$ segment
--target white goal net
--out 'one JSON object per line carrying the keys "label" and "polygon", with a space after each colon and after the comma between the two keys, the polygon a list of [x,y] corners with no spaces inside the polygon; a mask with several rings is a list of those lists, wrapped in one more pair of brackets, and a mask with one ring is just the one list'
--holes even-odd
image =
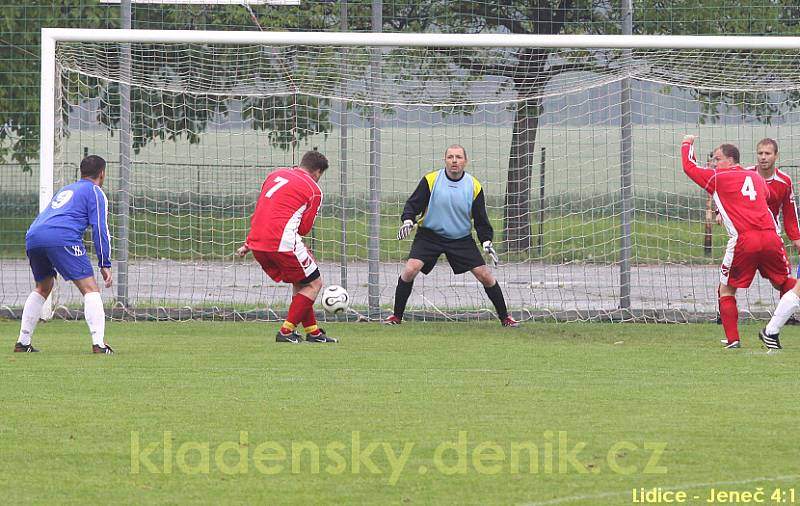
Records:
{"label": "white goal net", "polygon": [[[743,165],[755,164],[755,144],[764,136],[778,140],[781,170],[798,178],[798,50],[777,50],[635,48],[618,43],[581,45],[588,39],[414,35],[378,37],[374,34],[317,34],[319,42],[306,40],[261,43],[252,35],[209,32],[186,39],[169,32],[148,32],[133,43],[79,41],[79,34],[55,43],[53,188],[74,181],[83,153],[98,154],[110,161],[106,193],[110,196],[117,279],[114,316],[179,318],[206,317],[278,318],[286,309],[289,289],[268,279],[251,259],[235,259],[233,253],[246,237],[251,212],[265,175],[276,167],[295,165],[306,150],[319,149],[332,163],[320,183],[326,196],[314,230],[306,242],[321,264],[324,283],[342,284],[350,291],[355,311],[375,320],[391,311],[396,281],[411,244],[395,240],[402,206],[425,173],[442,167],[444,151],[451,143],[464,145],[470,162],[467,168],[483,185],[502,265],[494,269],[514,316],[585,320],[683,321],[716,318],[718,269],[726,239],[724,228],[707,222],[707,195],[682,173],[679,155],[683,134],[698,133],[697,150],[705,155],[723,141],[739,145]],[[491,317],[491,305],[479,283],[470,274],[454,276],[443,258],[430,275],[418,277],[407,309],[409,317],[458,319]],[[768,282],[759,279],[738,297],[744,314],[763,316],[778,300]],[[3,284],[16,283],[20,290],[4,290],[2,305],[20,306],[31,286],[23,259],[15,269],[4,269]],[[78,293],[62,284],[54,304],[64,311],[81,307]]]}

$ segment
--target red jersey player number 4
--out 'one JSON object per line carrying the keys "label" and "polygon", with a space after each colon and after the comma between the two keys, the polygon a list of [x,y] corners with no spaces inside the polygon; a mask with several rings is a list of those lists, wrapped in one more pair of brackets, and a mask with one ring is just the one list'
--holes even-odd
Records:
{"label": "red jersey player number 4", "polygon": [[756,172],[745,169],[739,165],[740,156],[738,148],[732,144],[720,144],[714,151],[715,169],[697,166],[694,150],[695,135],[686,135],[683,140],[681,150],[683,169],[687,176],[711,195],[718,209],[729,238],[720,267],[719,302],[720,315],[726,336],[726,347],[739,348],[738,315],[735,296],[737,288],[749,288],[757,270],[775,286],[787,290],[793,286],[794,280],[790,278],[790,269],[783,243],[776,228],[776,224],[768,205],[770,190],[763,178]]}

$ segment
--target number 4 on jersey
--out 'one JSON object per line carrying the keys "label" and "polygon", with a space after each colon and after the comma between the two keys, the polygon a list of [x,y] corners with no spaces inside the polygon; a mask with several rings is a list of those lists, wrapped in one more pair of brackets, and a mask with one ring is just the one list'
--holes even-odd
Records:
{"label": "number 4 on jersey", "polygon": [[[273,180],[276,184],[269,190],[265,194],[265,198],[269,198],[283,186],[289,182],[288,180],[280,176],[276,176]],[[749,175],[748,178],[749,180]]]}
{"label": "number 4 on jersey", "polygon": [[744,181],[743,185],[741,189],[741,194],[749,198],[750,201],[755,201],[757,196],[756,190],[755,190],[751,176],[747,176]]}

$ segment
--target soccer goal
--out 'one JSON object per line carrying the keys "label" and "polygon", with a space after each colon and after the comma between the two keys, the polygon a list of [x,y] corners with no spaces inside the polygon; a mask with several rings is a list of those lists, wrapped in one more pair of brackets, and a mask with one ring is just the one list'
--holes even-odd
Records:
{"label": "soccer goal", "polygon": [[[466,147],[470,171],[483,185],[502,263],[494,269],[514,316],[583,320],[689,321],[715,318],[718,267],[726,239],[725,229],[709,222],[706,195],[682,174],[678,148],[683,134],[698,133],[697,151],[705,154],[724,141],[740,146],[743,166],[755,163],[755,144],[763,137],[774,137],[780,146],[780,165],[798,167],[798,66],[800,39],[751,37],[570,36],[241,32],[43,29],[42,36],[41,165],[40,200],[44,205],[56,188],[77,178],[76,166],[84,153],[97,153],[110,161],[106,190],[111,202],[116,283],[114,317],[179,318],[279,318],[288,300],[287,287],[270,282],[252,260],[236,260],[232,254],[245,237],[263,177],[273,168],[296,164],[305,151],[318,148],[333,164],[321,182],[326,199],[308,244],[321,264],[324,281],[347,287],[357,312],[374,320],[390,311],[396,281],[411,244],[395,238],[404,203],[424,174],[441,167],[445,149],[454,143]],[[454,276],[443,258],[430,275],[418,277],[409,304],[408,317],[435,319],[489,318],[491,304],[471,274]],[[738,298],[744,314],[764,315],[776,301],[774,290],[761,279]],[[4,274],[21,288],[4,291],[2,305],[20,305],[30,286],[23,262],[13,274]],[[80,301],[70,286],[61,286],[54,306],[68,309]]]}

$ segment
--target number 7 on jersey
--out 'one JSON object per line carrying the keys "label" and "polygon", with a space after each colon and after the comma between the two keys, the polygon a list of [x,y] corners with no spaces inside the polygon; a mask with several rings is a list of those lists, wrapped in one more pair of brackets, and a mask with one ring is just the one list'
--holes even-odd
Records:
{"label": "number 7 on jersey", "polygon": [[[288,180],[280,176],[276,176],[273,180],[276,184],[265,193],[265,198],[269,198],[283,186],[289,182]],[[754,198],[750,199],[754,201]],[[744,188],[742,191],[744,192]]]}

